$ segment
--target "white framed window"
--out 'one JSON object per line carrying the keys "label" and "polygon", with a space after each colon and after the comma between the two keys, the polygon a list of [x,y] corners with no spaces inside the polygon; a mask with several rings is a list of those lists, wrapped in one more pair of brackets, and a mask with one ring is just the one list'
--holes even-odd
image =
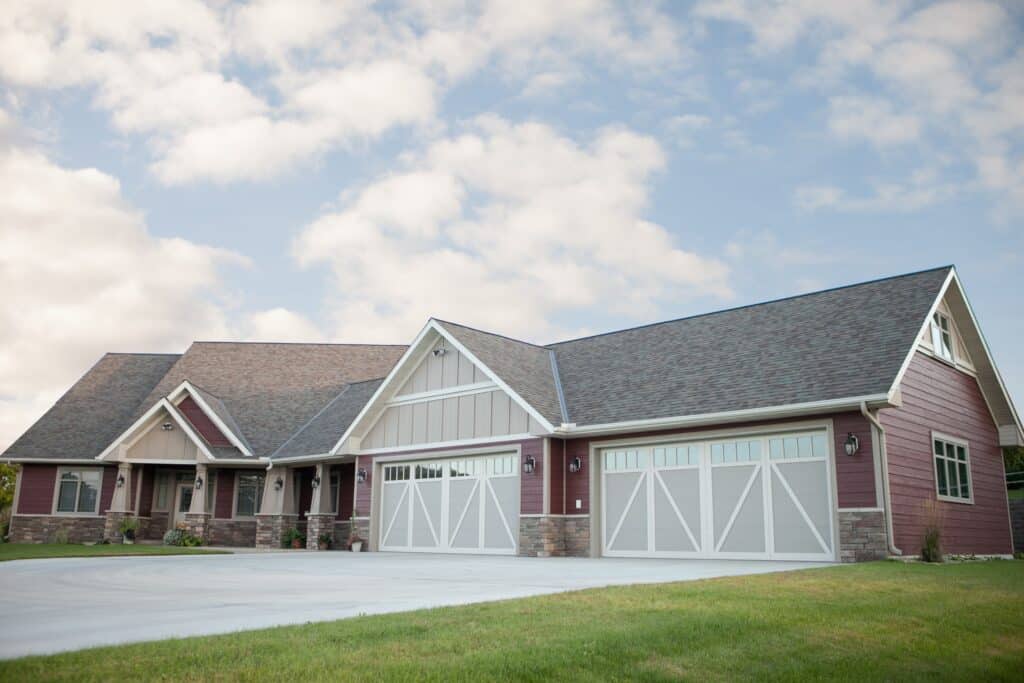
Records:
{"label": "white framed window", "polygon": [[444,472],[444,464],[439,462],[425,463],[417,464],[415,468],[415,477],[417,480],[430,479],[442,479]]}
{"label": "white framed window", "polygon": [[80,469],[62,468],[58,471],[57,488],[55,499],[55,514],[98,514],[99,500],[102,478],[102,469]]}
{"label": "white framed window", "polygon": [[966,442],[939,434],[932,434],[932,449],[935,472],[937,497],[941,500],[964,503],[973,503],[973,494],[970,475],[969,446]]}
{"label": "white framed window", "polygon": [[787,460],[817,458],[827,458],[829,453],[826,435],[821,433],[818,434],[796,435],[769,439],[769,459],[774,460]]}
{"label": "white framed window", "polygon": [[407,465],[393,465],[384,467],[384,482],[399,481],[407,481],[410,477],[410,467]]}
{"label": "white framed window", "polygon": [[265,479],[265,473],[238,472],[237,477],[237,486],[235,510],[235,517],[253,517],[259,512],[262,502]]}
{"label": "white framed window", "polygon": [[761,440],[744,440],[742,441],[714,443],[710,446],[711,460],[712,465],[754,462],[761,460]]}
{"label": "white framed window", "polygon": [[340,472],[335,468],[331,468],[329,476],[330,506],[330,510],[333,514],[337,514],[339,502],[340,482]]}
{"label": "white framed window", "polygon": [[955,360],[953,350],[952,332],[950,320],[947,316],[939,312],[935,312],[931,325],[932,343],[934,353],[938,356],[952,363]]}

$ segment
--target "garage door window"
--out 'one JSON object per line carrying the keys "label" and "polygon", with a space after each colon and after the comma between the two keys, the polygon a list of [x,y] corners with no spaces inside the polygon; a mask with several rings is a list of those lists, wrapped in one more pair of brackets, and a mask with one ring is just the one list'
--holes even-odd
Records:
{"label": "garage door window", "polygon": [[410,468],[407,464],[400,466],[386,466],[384,469],[384,482],[397,481],[404,481],[409,479],[410,472]]}
{"label": "garage door window", "polygon": [[701,449],[697,446],[682,446],[674,447],[670,446],[668,447],[656,447],[653,449],[654,463],[655,467],[695,466],[699,464]]}
{"label": "garage door window", "polygon": [[785,460],[815,458],[823,458],[827,456],[828,452],[826,437],[822,434],[796,437],[774,438],[769,441],[770,459],[775,460]]}
{"label": "garage door window", "polygon": [[711,458],[712,464],[720,464],[761,461],[761,441],[738,441],[736,442],[716,443],[711,446]]}

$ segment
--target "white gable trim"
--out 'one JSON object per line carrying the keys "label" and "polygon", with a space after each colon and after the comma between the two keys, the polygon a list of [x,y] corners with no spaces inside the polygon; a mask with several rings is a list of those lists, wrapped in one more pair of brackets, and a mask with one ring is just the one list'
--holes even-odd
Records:
{"label": "white gable trim", "polygon": [[[329,455],[337,455],[345,442],[377,406],[383,396],[392,396],[397,387],[393,387],[397,378],[412,365],[414,369],[431,350],[430,345],[425,343],[433,333],[443,338],[468,359],[486,375],[496,388],[503,391],[531,417],[549,432],[553,432],[555,428],[534,408],[447,331],[432,317],[413,341],[400,359],[331,450]],[[379,408],[384,409],[388,404],[381,404]],[[374,425],[370,424],[367,431]]]}
{"label": "white gable trim", "polygon": [[202,397],[200,393],[188,380],[184,380],[168,397],[176,406],[183,394],[187,392],[199,406],[204,413],[238,450],[248,456],[253,457],[254,455],[248,447],[218,416]]}
{"label": "white gable trim", "polygon": [[[933,317],[948,293],[950,285],[955,283],[969,315],[971,323],[981,342],[984,359],[991,367],[1000,393],[1013,419],[1019,441],[1024,442],[1024,432],[1019,415],[1006,387],[972,307],[955,269],[951,268],[950,272],[934,301],[888,393],[890,401],[896,397],[903,379],[915,355],[922,345],[921,339],[931,323]],[[991,405],[990,400],[983,383],[979,380],[982,395],[993,420],[1002,435],[1004,425],[999,424]],[[978,369],[978,360],[972,356],[971,360],[974,367],[973,375],[977,377]],[[960,333],[961,343],[970,354],[964,336]],[[950,316],[955,327],[958,323]]]}
{"label": "white gable trim", "polygon": [[[210,460],[216,460],[200,436],[196,434],[187,420],[167,398],[162,398],[147,411],[131,426],[116,439],[98,456],[95,460],[107,460],[110,455],[118,452],[118,447],[131,438],[131,444],[156,426],[156,421],[152,421],[161,409],[165,410],[184,432],[194,443],[203,455]],[[138,429],[147,426],[141,433],[137,434]],[[151,420],[153,423],[146,426]],[[176,461],[179,463],[188,461]]]}

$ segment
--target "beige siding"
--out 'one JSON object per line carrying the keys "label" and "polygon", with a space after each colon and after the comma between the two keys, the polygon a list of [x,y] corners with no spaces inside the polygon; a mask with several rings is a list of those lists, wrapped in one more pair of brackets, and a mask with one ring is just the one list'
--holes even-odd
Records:
{"label": "beige siding", "polygon": [[[467,385],[488,380],[485,374],[444,339],[439,339],[425,358],[395,394],[400,396]],[[446,349],[445,355],[435,356],[432,351],[442,347]]]}
{"label": "beige siding", "polygon": [[173,430],[166,431],[161,428],[162,423],[172,420],[165,412],[156,422],[155,426],[138,441],[129,448],[128,455],[129,459],[176,460],[185,460],[192,461],[196,459],[196,447],[176,423]]}
{"label": "beige siding", "polygon": [[501,390],[494,390],[460,397],[442,398],[387,408],[363,441],[363,447],[369,449],[398,447],[527,433],[527,429],[539,430],[539,426],[523,409]]}

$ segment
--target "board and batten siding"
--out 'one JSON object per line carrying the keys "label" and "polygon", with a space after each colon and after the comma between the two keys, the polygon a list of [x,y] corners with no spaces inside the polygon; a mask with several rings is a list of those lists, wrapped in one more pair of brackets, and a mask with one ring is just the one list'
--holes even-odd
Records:
{"label": "board and batten siding", "polygon": [[[489,378],[467,358],[441,339],[437,341],[395,395],[396,401],[409,400],[386,408],[362,441],[362,449],[373,450],[536,433],[541,429],[524,409],[499,387],[488,390]],[[475,392],[456,396],[425,397],[417,401],[414,395],[437,391],[457,392],[464,389]],[[434,356],[433,350],[444,347],[444,355]]]}
{"label": "board and batten siding", "polygon": [[[128,457],[133,460],[173,460],[194,461],[197,457],[197,450],[195,445],[179,426],[170,417],[167,413],[163,412],[152,428],[128,449]],[[160,426],[165,422],[171,422],[175,428],[166,431]]]}
{"label": "board and batten siding", "polygon": [[[915,354],[900,386],[903,402],[902,407],[883,410],[880,416],[886,432],[895,543],[905,554],[914,555],[920,552],[928,519],[927,506],[933,502],[940,512],[942,550],[948,553],[1004,554],[1012,552],[1007,499],[1002,456],[997,430],[975,378],[921,352]],[[932,431],[965,441],[969,444],[970,481],[974,498],[973,504],[937,500],[932,444]]]}

